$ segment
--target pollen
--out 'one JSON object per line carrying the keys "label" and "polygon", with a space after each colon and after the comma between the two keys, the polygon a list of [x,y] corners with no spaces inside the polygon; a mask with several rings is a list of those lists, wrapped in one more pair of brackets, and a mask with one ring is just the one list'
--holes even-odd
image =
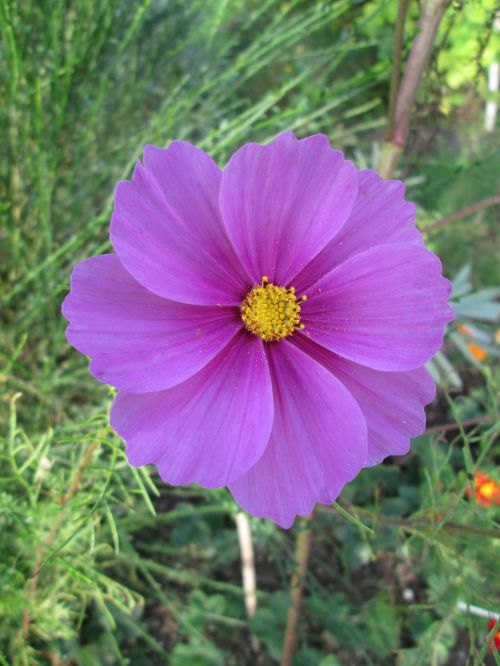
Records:
{"label": "pollen", "polygon": [[304,296],[298,298],[293,287],[287,288],[269,283],[267,276],[263,276],[261,284],[254,287],[247,295],[241,305],[241,318],[247,330],[252,333],[259,336],[264,342],[274,342],[290,336],[298,329],[305,328],[300,319],[301,303],[308,298]]}

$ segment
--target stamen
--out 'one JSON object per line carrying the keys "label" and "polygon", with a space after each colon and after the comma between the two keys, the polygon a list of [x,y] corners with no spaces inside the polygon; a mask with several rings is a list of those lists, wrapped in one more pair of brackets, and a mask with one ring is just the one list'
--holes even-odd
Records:
{"label": "stamen", "polygon": [[286,288],[269,283],[268,277],[263,275],[261,285],[255,286],[247,295],[241,305],[241,314],[244,324],[248,331],[258,336],[266,342],[278,341],[293,334],[296,329],[303,329],[304,325],[300,321],[301,303],[308,299],[305,295],[297,298],[294,287]]}

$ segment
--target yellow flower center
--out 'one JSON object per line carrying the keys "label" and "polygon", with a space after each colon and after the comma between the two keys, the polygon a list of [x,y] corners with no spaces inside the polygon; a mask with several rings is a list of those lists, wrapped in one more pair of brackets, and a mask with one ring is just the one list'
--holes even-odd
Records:
{"label": "yellow flower center", "polygon": [[268,342],[278,341],[293,334],[296,329],[303,329],[304,325],[300,323],[300,303],[306,300],[306,296],[297,299],[294,287],[288,288],[269,283],[268,278],[264,275],[261,285],[255,286],[247,295],[241,305],[241,316],[247,331],[259,336],[263,341]]}
{"label": "yellow flower center", "polygon": [[488,498],[494,497],[492,496],[495,495],[497,489],[496,486],[497,484],[493,481],[489,481],[480,485],[479,490],[480,494],[485,497]]}

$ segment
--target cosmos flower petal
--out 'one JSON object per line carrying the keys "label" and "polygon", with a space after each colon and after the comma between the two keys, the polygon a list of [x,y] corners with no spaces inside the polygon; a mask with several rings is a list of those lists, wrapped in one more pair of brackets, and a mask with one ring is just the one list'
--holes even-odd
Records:
{"label": "cosmos flower petal", "polygon": [[338,265],[344,262],[352,256],[382,243],[409,243],[423,245],[422,237],[415,225],[415,205],[404,199],[405,187],[403,182],[395,180],[384,180],[376,172],[366,169],[358,172],[358,192],[352,211],[347,220],[333,240],[303,269],[300,275],[293,279],[293,284],[300,293],[305,293],[312,285]]}
{"label": "cosmos flower petal", "polygon": [[135,466],[154,463],[164,481],[171,484],[197,483],[207,487],[221,487],[241,476],[260,458],[268,442],[273,422],[273,396],[268,364],[261,339],[240,332],[227,348],[198,373],[182,384],[164,391],[139,395],[135,394],[119,393],[111,410],[111,424],[126,442],[128,461]]}
{"label": "cosmos flower petal", "polygon": [[63,303],[63,314],[70,322],[67,332],[68,341],[82,353],[92,357],[90,372],[100,381],[133,393],[162,390],[182,382],[197,372],[225,347],[241,326],[233,310],[229,308],[189,305],[163,299],[150,292],[137,282],[124,268],[116,255],[102,255],[84,260],[75,267],[71,280],[71,291]]}
{"label": "cosmos flower petal", "polygon": [[438,258],[424,248],[417,245],[394,243],[374,247],[350,258],[316,283],[308,294],[308,300],[302,305],[302,321],[305,326],[305,333],[318,343],[348,359],[378,370],[410,370],[421,366],[435,354],[442,345],[445,324],[453,318],[453,312],[446,302],[452,287],[449,281],[441,276],[441,264]]}
{"label": "cosmos flower petal", "polygon": [[332,149],[325,135],[315,135],[299,141],[288,131],[268,145],[247,144],[235,153],[223,173],[220,195],[220,207],[225,226],[240,259],[255,283],[259,283],[263,275],[267,275],[272,283],[286,285],[339,231],[351,212],[357,189],[356,168],[339,152]]}
{"label": "cosmos flower petal", "polygon": [[356,400],[364,415],[368,430],[368,447],[367,466],[378,464],[389,455],[403,455],[409,452],[411,438],[419,435],[425,430],[425,415],[424,406],[434,399],[436,392],[434,380],[424,367],[400,372],[381,372],[349,361],[331,352],[299,334],[293,338],[293,342],[301,349],[319,362],[341,381]]}
{"label": "cosmos flower petal", "polygon": [[308,515],[317,502],[330,503],[339,495],[345,483],[353,479],[367,461],[367,437],[366,424],[360,407],[342,383],[312,358],[287,341],[268,347],[274,390],[275,420],[269,443],[263,455],[250,471],[229,486],[236,501],[252,515],[271,518],[284,528],[290,527],[296,515]]}
{"label": "cosmos flower petal", "polygon": [[132,181],[120,181],[115,192],[115,205],[111,226],[111,241],[125,268],[147,289],[164,298],[201,305],[237,305],[241,299],[242,286],[248,281],[228,239],[218,211],[218,200],[221,176],[221,171],[214,161],[202,151],[186,142],[174,141],[165,149],[147,145],[144,150],[144,166],[137,164]]}

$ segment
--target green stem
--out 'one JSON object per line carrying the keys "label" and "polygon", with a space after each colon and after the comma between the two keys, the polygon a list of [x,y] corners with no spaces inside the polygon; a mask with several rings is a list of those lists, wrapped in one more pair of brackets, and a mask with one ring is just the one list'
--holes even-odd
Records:
{"label": "green stem", "polygon": [[312,539],[312,522],[314,514],[313,513],[303,521],[297,534],[295,556],[295,567],[292,575],[290,587],[291,591],[292,604],[288,612],[287,621],[283,645],[282,655],[280,666],[291,666],[292,662],[296,639],[298,623],[307,572]]}

